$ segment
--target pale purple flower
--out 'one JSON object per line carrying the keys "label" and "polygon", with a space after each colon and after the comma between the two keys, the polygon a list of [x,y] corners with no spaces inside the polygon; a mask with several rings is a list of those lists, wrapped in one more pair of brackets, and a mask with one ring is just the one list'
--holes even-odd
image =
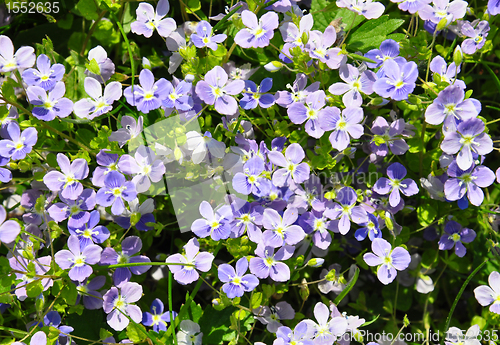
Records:
{"label": "pale purple flower", "polygon": [[210,269],[215,256],[208,252],[203,252],[199,253],[200,246],[198,240],[195,238],[190,239],[183,248],[186,254],[173,254],[166,259],[167,264],[172,263],[188,264],[191,266],[175,265],[168,265],[169,269],[174,274],[174,278],[179,284],[186,285],[198,280],[199,276],[198,270],[202,272],[208,272]]}
{"label": "pale purple flower", "polygon": [[317,322],[309,319],[304,320],[308,327],[308,335],[314,340],[314,344],[332,345],[338,337],[342,336],[347,331],[347,319],[341,316],[332,316],[328,307],[323,302],[318,302],[314,308],[314,315]]}
{"label": "pale purple flower", "polygon": [[130,181],[126,181],[124,176],[120,173],[116,171],[111,171],[106,176],[104,180],[104,187],[99,190],[96,195],[96,203],[105,207],[111,206],[111,212],[115,215],[121,215],[125,208],[124,201],[131,201],[137,197],[137,192],[134,183]]}
{"label": "pale purple flower", "polygon": [[304,47],[303,39],[305,34],[307,38],[308,37],[314,23],[313,17],[310,13],[300,18],[299,27],[297,27],[291,20],[290,22],[286,21],[281,25],[280,29],[284,42],[290,43],[294,46]]}
{"label": "pale purple flower", "polygon": [[262,221],[265,230],[262,236],[262,243],[269,247],[276,248],[285,245],[295,245],[304,239],[305,233],[301,226],[297,225],[294,225],[298,217],[298,212],[296,208],[290,207],[284,211],[282,216],[275,210],[271,208],[268,208],[264,210]]}
{"label": "pale purple flower", "polygon": [[[323,32],[315,30],[310,32],[307,44],[305,46],[305,51],[308,52],[310,57],[318,60],[322,62],[327,64],[330,68],[335,69],[340,67],[338,59],[342,57],[337,54],[341,50],[338,48],[329,49],[336,41],[337,37],[335,28],[332,26],[328,26]],[[330,58],[334,58],[335,61],[329,62]],[[335,65],[334,67],[332,63]]]}
{"label": "pale purple flower", "polygon": [[260,242],[255,250],[256,256],[250,259],[250,272],[262,280],[269,277],[276,282],[287,282],[290,278],[290,269],[286,264],[280,261],[289,259],[293,254],[295,247],[286,245],[278,249],[278,251],[274,254],[274,248],[265,245]]}
{"label": "pale purple flower", "polygon": [[258,203],[250,203],[247,201],[240,199],[236,199],[231,205],[233,216],[233,220],[230,225],[231,229],[231,237],[237,238],[242,236],[246,232],[250,240],[255,243],[259,243],[261,239],[262,233],[261,228],[264,208]]}
{"label": "pale purple flower", "polygon": [[248,10],[244,10],[241,14],[241,18],[245,28],[240,30],[235,37],[233,41],[243,48],[260,48],[268,46],[270,41],[274,35],[274,31],[279,25],[279,17],[275,12],[271,11],[266,13],[258,20],[256,15],[252,12]]}
{"label": "pale purple flower", "polygon": [[410,255],[407,250],[402,247],[396,247],[393,250],[389,242],[382,238],[375,238],[371,245],[373,253],[368,253],[364,254],[363,259],[369,266],[378,266],[377,271],[377,278],[385,285],[390,284],[395,279],[397,274],[397,270],[402,271],[406,269],[409,266],[411,259]]}
{"label": "pale purple flower", "polygon": [[73,110],[76,115],[81,118],[85,118],[91,120],[112,110],[112,106],[113,102],[120,99],[122,95],[122,85],[118,82],[112,82],[105,86],[104,95],[102,93],[102,86],[95,78],[86,78],[84,82],[85,91],[91,98],[84,98],[78,101],[74,105]]}
{"label": "pale purple flower", "polygon": [[340,83],[340,82],[332,84],[329,88],[329,92],[335,95],[343,95],[343,102],[346,107],[361,107],[363,100],[361,94],[361,92],[367,95],[373,94],[373,85],[377,78],[374,72],[367,70],[360,75],[359,69],[349,64],[347,64],[340,67],[339,71],[340,77],[345,83]]}
{"label": "pale purple flower", "polygon": [[20,48],[14,53],[14,47],[12,42],[9,37],[4,35],[0,35],[0,72],[4,73],[12,71],[19,69],[29,68],[33,66],[36,58],[35,51],[33,47],[24,46]]}
{"label": "pale purple flower", "polygon": [[466,253],[466,249],[463,243],[470,243],[476,238],[476,234],[474,230],[467,228],[463,228],[458,222],[454,221],[448,221],[444,228],[445,234],[440,238],[439,243],[439,250],[447,250],[451,249],[455,246],[455,254],[459,257],[463,257]]}
{"label": "pale purple flower", "polygon": [[354,236],[358,241],[362,241],[368,236],[371,242],[376,238],[382,238],[382,232],[379,225],[378,217],[377,217],[370,213],[368,213],[368,221],[360,224],[361,228],[357,229]]}
{"label": "pale purple flower", "polygon": [[355,190],[351,187],[343,187],[339,192],[338,190],[335,201],[339,202],[328,206],[323,214],[329,218],[336,221],[339,232],[343,235],[347,234],[349,232],[351,225],[351,221],[357,224],[367,223],[368,219],[368,215],[364,208],[360,206],[355,206],[358,196]]}
{"label": "pale purple flower", "polygon": [[[477,117],[481,109],[480,103],[475,100],[476,99],[469,98],[464,100],[465,94],[464,89],[457,85],[450,85],[440,92],[437,97],[430,106],[427,107],[425,114],[425,121],[430,124],[434,125],[438,125],[444,122],[443,129],[446,132],[452,132],[456,131],[457,126],[460,121],[464,121],[473,118]],[[476,106],[476,102],[480,104]]]}
{"label": "pale purple flower", "polygon": [[488,13],[493,16],[499,14],[500,14],[500,0],[489,0],[487,6]]}
{"label": "pale purple flower", "polygon": [[449,0],[433,0],[433,7],[429,4],[425,5],[421,8],[418,13],[421,19],[425,21],[428,20],[435,24],[439,24],[441,20],[446,19],[447,24],[462,18],[466,13],[468,2],[461,0],[455,0],[451,2],[451,4]]}
{"label": "pale purple flower", "polygon": [[370,143],[370,148],[372,152],[379,156],[385,157],[389,152],[389,150],[395,155],[403,155],[408,151],[409,147],[408,145],[402,137],[405,129],[405,123],[404,119],[398,119],[394,121],[389,125],[386,119],[380,116],[378,116],[372,124],[371,130],[374,135]]}
{"label": "pale purple flower", "polygon": [[104,179],[107,174],[111,171],[118,171],[118,165],[117,167],[119,155],[117,154],[108,153],[109,149],[101,149],[97,155],[96,160],[98,165],[94,171],[92,177],[92,185],[99,187],[104,187]]}
{"label": "pale purple flower", "polygon": [[500,272],[494,271],[489,274],[488,281],[489,285],[482,285],[474,289],[475,298],[481,306],[486,306],[490,305],[489,310],[494,313],[500,314]]}
{"label": "pale purple flower", "polygon": [[342,112],[336,107],[327,107],[319,114],[319,121],[323,130],[328,131],[333,130],[329,137],[329,140],[333,148],[343,152],[350,144],[350,138],[359,139],[363,134],[364,130],[362,125],[360,124],[363,120],[363,112],[362,108],[356,107],[345,108]]}
{"label": "pale purple flower", "polygon": [[6,158],[10,158],[13,160],[20,160],[25,158],[27,154],[31,152],[33,147],[36,143],[38,139],[38,135],[37,130],[33,127],[27,128],[21,132],[19,124],[14,121],[10,121],[6,127],[7,139],[1,140],[0,143],[0,155]]}
{"label": "pale purple flower", "polygon": [[277,187],[290,186],[292,183],[299,184],[309,179],[310,169],[309,165],[305,162],[301,163],[305,156],[303,148],[298,143],[292,143],[286,150],[284,156],[281,152],[275,151],[268,152],[269,159],[273,164],[283,168],[277,170],[273,173],[272,180],[273,184]]}
{"label": "pale purple flower", "polygon": [[451,85],[459,86],[460,88],[465,89],[466,87],[465,83],[461,80],[455,77],[461,72],[460,65],[457,67],[453,61],[448,67],[447,64],[443,57],[438,55],[431,60],[430,67],[430,71],[438,74],[441,82],[445,82]]}
{"label": "pale purple flower", "polygon": [[272,333],[276,333],[279,327],[284,326],[278,321],[285,320],[292,320],[295,316],[295,312],[291,305],[285,301],[281,301],[274,306],[260,306],[253,310],[256,319],[266,326],[267,331]]}
{"label": "pale purple flower", "polygon": [[268,93],[272,87],[273,83],[272,78],[265,78],[258,87],[254,82],[249,80],[245,81],[245,90],[249,92],[243,92],[243,97],[240,101],[241,107],[246,110],[253,109],[259,106],[262,108],[268,108],[275,104],[275,98],[273,94]]}
{"label": "pale purple flower", "polygon": [[6,222],[7,213],[4,207],[0,205],[0,242],[7,244],[14,242],[21,230],[20,224],[13,220],[7,220]]}
{"label": "pale purple flower", "polygon": [[192,88],[192,84],[183,80],[173,85],[171,82],[167,81],[166,93],[167,95],[163,101],[162,100],[162,105],[166,108],[174,108],[180,111],[186,111],[191,109],[194,105],[193,99],[190,95]]}
{"label": "pale purple flower", "polygon": [[206,21],[202,20],[197,24],[196,29],[196,33],[191,34],[191,40],[197,48],[202,48],[207,47],[215,51],[218,49],[217,43],[221,43],[227,38],[227,34],[221,34],[213,35],[212,26]]}
{"label": "pale purple flower", "polygon": [[398,3],[398,8],[403,11],[407,11],[412,14],[417,13],[423,6],[428,4],[432,2],[432,0],[390,0],[393,2]]}
{"label": "pale purple flower", "polygon": [[41,281],[44,292],[53,285],[53,280],[49,278],[34,277],[29,273],[33,273],[26,268],[31,262],[34,266],[36,275],[47,275],[47,271],[51,270],[51,264],[52,258],[50,255],[42,257],[29,261],[22,256],[20,255],[9,258],[10,267],[17,272],[14,272],[17,280],[22,280],[16,286],[14,293],[20,301],[24,301],[27,297],[26,285],[34,281]]}
{"label": "pale purple flower", "polygon": [[104,226],[98,225],[100,220],[100,215],[99,211],[95,210],[90,213],[89,219],[85,223],[78,227],[73,227],[68,225],[68,229],[70,234],[78,237],[80,242],[80,246],[82,250],[88,245],[94,243],[102,243],[109,238],[110,234],[109,230]]}
{"label": "pale purple flower", "polygon": [[221,207],[214,210],[210,204],[206,201],[202,201],[199,207],[199,211],[203,218],[194,221],[191,226],[191,230],[199,237],[204,238],[210,235],[213,240],[218,241],[221,239],[227,239],[230,235],[231,231],[230,224],[232,220],[232,212],[229,205],[224,205]]}
{"label": "pale purple flower", "polygon": [[214,105],[216,111],[224,115],[232,115],[236,113],[238,108],[238,103],[233,96],[239,94],[244,88],[245,84],[243,80],[235,80],[228,83],[228,75],[221,66],[216,66],[206,73],[204,80],[199,81],[196,85],[196,94],[207,104]]}
{"label": "pale purple flower", "polygon": [[117,141],[120,147],[122,147],[129,141],[135,138],[141,134],[143,130],[143,116],[139,116],[138,120],[130,116],[123,116],[121,119],[121,123],[122,127],[116,131],[111,133],[109,137],[109,141]]}
{"label": "pale purple flower", "polygon": [[[169,311],[164,312],[164,304],[160,299],[156,298],[152,303],[150,308],[150,312],[143,312],[142,317],[142,324],[149,327],[153,326],[153,331],[156,332],[163,331],[167,331],[167,323],[171,322],[170,315]],[[171,313],[174,320],[178,314],[173,311]]]}
{"label": "pale purple flower", "polygon": [[244,274],[248,271],[249,263],[247,257],[241,257],[236,263],[236,271],[230,264],[222,264],[218,266],[218,277],[221,282],[225,283],[222,287],[222,291],[230,298],[242,297],[245,292],[249,292],[253,290],[259,285],[259,279],[252,274]]}
{"label": "pale purple flower", "polygon": [[70,236],[68,240],[68,246],[69,250],[61,250],[54,255],[54,259],[61,269],[70,269],[69,274],[69,278],[76,281],[83,281],[91,275],[93,271],[91,265],[97,264],[101,259],[102,248],[98,245],[90,244],[81,250],[80,246],[80,242],[77,236]]}
{"label": "pale purple flower", "polygon": [[228,20],[232,20],[238,18],[244,10],[248,10],[248,4],[242,1],[240,1],[230,7],[226,6],[224,10],[224,13],[219,13],[219,14],[215,16],[209,17],[210,20],[220,21],[221,20],[229,13],[236,9],[237,9],[235,13],[234,13],[232,17],[228,18]]}
{"label": "pale purple flower", "polygon": [[131,31],[139,35],[143,35],[147,38],[151,37],[155,29],[156,29],[161,37],[168,37],[177,27],[175,20],[171,18],[164,18],[170,10],[169,0],[160,0],[157,5],[156,11],[150,3],[141,2],[136,10],[137,20],[130,25]]}
{"label": "pale purple flower", "polygon": [[367,19],[375,19],[380,17],[383,13],[385,9],[384,5],[378,2],[374,2],[371,0],[337,0],[336,3],[338,7],[342,8],[346,8],[355,13],[359,15],[363,15]]}
{"label": "pale purple flower", "polygon": [[73,102],[67,98],[63,97],[65,93],[65,85],[63,81],[57,82],[53,89],[47,93],[42,87],[36,86],[30,86],[27,90],[27,96],[30,103],[35,106],[32,111],[33,116],[40,120],[47,121],[51,121],[57,117],[62,118],[66,117],[73,111]]}
{"label": "pale purple flower", "polygon": [[[238,67],[236,67],[235,63],[232,61],[228,61],[230,62],[226,63],[222,66],[223,68],[226,72],[227,73],[230,80],[247,80],[261,67],[252,68],[250,63],[246,63]],[[246,2],[244,5],[247,6]]]}
{"label": "pale purple flower", "polygon": [[312,233],[312,240],[315,246],[325,251],[330,245],[332,241],[332,237],[330,231],[337,230],[336,223],[327,219],[326,215],[322,212],[315,210],[310,211],[312,212],[307,212],[301,215],[299,220],[299,224],[304,230],[306,234],[311,235]]}
{"label": "pale purple flower", "polygon": [[271,188],[271,181],[264,176],[261,175],[265,169],[263,160],[259,156],[254,156],[245,163],[243,167],[243,172],[239,172],[234,175],[232,182],[233,189],[237,192],[246,195],[252,194],[256,196],[267,196]]}
{"label": "pale purple flower", "polygon": [[86,189],[74,200],[68,199],[61,195],[59,196],[62,202],[59,203],[55,203],[48,208],[48,213],[53,220],[57,222],[61,222],[69,218],[68,223],[68,227],[79,228],[89,221],[90,215],[88,211],[93,210],[96,204],[95,198],[96,194],[94,190],[90,189]]}
{"label": "pale purple flower", "polygon": [[319,118],[326,103],[325,91],[319,90],[308,95],[304,104],[297,102],[288,107],[287,113],[291,121],[296,124],[301,124],[305,122],[305,131],[311,136],[315,138],[320,138],[324,134],[324,130],[320,125],[321,122]]}
{"label": "pale purple flower", "polygon": [[427,178],[422,177],[420,180],[422,187],[428,191],[430,195],[431,199],[439,200],[441,201],[445,201],[444,187],[444,183],[447,178],[446,174],[438,176],[433,176],[431,172]]}
{"label": "pale purple flower", "polygon": [[0,176],[0,181],[4,183],[7,183],[11,181],[13,176],[12,177],[12,173],[9,169],[3,168],[1,168],[3,166],[7,165],[10,161],[10,159],[6,157],[0,156]]}
{"label": "pale purple flower", "polygon": [[373,85],[373,90],[379,95],[385,98],[390,98],[394,100],[399,101],[408,99],[408,95],[413,91],[416,85],[415,82],[417,80],[418,74],[417,64],[413,61],[400,65],[393,60],[389,59],[384,64],[384,70],[385,76],[377,80]]}
{"label": "pale purple flower", "polygon": [[131,217],[140,215],[139,219],[135,225],[135,228],[140,231],[148,231],[153,229],[153,227],[147,225],[147,223],[155,223],[155,218],[153,214],[154,210],[154,203],[153,199],[146,199],[143,203],[139,205],[139,201],[137,198],[129,202],[130,211],[126,210],[124,215],[115,218],[115,222],[119,225],[125,229],[131,228]]}
{"label": "pale purple flower", "polygon": [[308,80],[306,75],[302,73],[297,73],[296,78],[292,85],[288,84],[286,87],[291,91],[278,91],[276,94],[276,103],[283,107],[289,107],[293,104],[297,102],[304,103],[308,95],[316,91],[318,91],[320,84],[319,82],[315,82],[308,86],[307,85]]}
{"label": "pale purple flower", "polygon": [[454,154],[458,153],[456,160],[458,167],[462,170],[468,170],[474,163],[473,152],[479,155],[485,155],[493,151],[493,142],[490,136],[485,131],[486,127],[484,122],[477,118],[472,118],[458,124],[457,132],[446,132],[443,140],[440,146],[443,151],[448,154]]}
{"label": "pale purple flower", "polygon": [[367,52],[364,56],[376,62],[375,63],[367,62],[366,63],[369,68],[376,68],[382,66],[377,73],[378,77],[383,77],[385,74],[385,61],[392,60],[400,66],[407,62],[404,58],[399,56],[400,47],[399,43],[392,39],[386,39],[380,45],[379,49],[373,49]]}
{"label": "pale purple flower", "polygon": [[116,331],[121,331],[127,327],[130,322],[128,316],[136,323],[140,323],[142,319],[142,313],[140,308],[132,303],[137,302],[142,296],[143,291],[142,286],[134,282],[126,282],[120,287],[111,287],[103,297],[103,309],[106,314],[107,312],[107,324]]}
{"label": "pale purple flower", "polygon": [[483,20],[477,24],[474,28],[469,22],[465,22],[462,26],[461,33],[469,38],[464,40],[461,45],[462,50],[466,54],[473,54],[484,46],[490,27],[488,22]]}
{"label": "pale purple flower", "polygon": [[214,139],[209,131],[206,131],[203,135],[196,131],[189,131],[186,135],[186,145],[187,149],[192,151],[191,158],[193,163],[198,164],[202,162],[208,155],[209,159],[211,163],[211,156],[218,158],[223,158],[225,154],[226,147],[224,142],[220,142]]}
{"label": "pale purple flower", "polygon": [[76,304],[78,304],[81,298],[83,299],[83,303],[86,309],[93,310],[102,308],[103,304],[102,296],[101,292],[97,291],[103,287],[106,282],[106,276],[95,276],[89,283],[85,280],[81,282],[77,282],[77,287],[78,295]]}
{"label": "pale purple flower", "polygon": [[[114,249],[110,247],[106,247],[102,253],[100,261],[100,265],[109,265],[133,263],[150,263],[151,261],[148,257],[141,255],[136,255],[142,249],[142,242],[140,238],[136,236],[128,236],[121,242],[121,252],[119,253]],[[139,265],[141,266],[121,267],[116,268],[113,277],[115,285],[120,286],[125,282],[129,281],[132,275],[140,275],[148,271],[151,267],[151,265]]]}
{"label": "pale purple flower", "polygon": [[[47,345],[47,335],[42,331],[37,331],[32,337],[30,341],[30,345]],[[23,342],[13,342],[12,345],[25,345],[25,343]]]}
{"label": "pale purple flower", "polygon": [[314,341],[309,338],[308,331],[308,324],[304,321],[300,321],[295,327],[293,331],[288,327],[284,326],[278,328],[276,332],[277,339],[273,343],[273,345],[291,345],[295,344],[308,345],[314,345]]}
{"label": "pale purple flower", "polygon": [[407,178],[405,179],[407,172],[406,168],[401,164],[396,162],[390,165],[387,169],[388,178],[383,177],[378,180],[373,187],[373,191],[381,195],[386,195],[390,193],[389,200],[389,204],[393,207],[398,206],[401,200],[400,192],[407,196],[411,196],[417,194],[419,191],[417,184],[411,179]]}
{"label": "pale purple flower", "polygon": [[115,66],[111,59],[107,57],[107,53],[102,46],[98,45],[89,51],[88,56],[89,61],[95,60],[99,68],[99,73],[95,74],[86,69],[84,73],[89,77],[94,78],[102,84],[109,80],[111,76],[115,73]]}
{"label": "pale purple flower", "polygon": [[121,156],[118,162],[118,167],[120,171],[128,175],[134,175],[132,182],[135,184],[137,193],[143,193],[148,191],[151,186],[151,182],[156,183],[162,180],[165,171],[165,167],[161,159],[159,159],[151,148],[141,145],[136,151],[133,157],[127,154]]}
{"label": "pale purple flower", "polygon": [[65,199],[76,200],[83,190],[83,186],[79,180],[83,180],[88,176],[89,170],[87,161],[82,158],[78,158],[71,162],[68,157],[61,153],[57,153],[57,161],[62,172],[56,171],[57,170],[50,171],[43,177],[43,181],[50,191],[61,191],[61,194]]}
{"label": "pale purple flower", "polygon": [[61,81],[64,75],[65,71],[64,65],[57,63],[52,65],[48,56],[44,54],[40,54],[37,59],[37,64],[36,62],[37,69],[31,68],[27,69],[22,73],[22,77],[25,83],[30,86],[37,86],[41,87],[45,90],[48,91],[52,90],[55,86],[57,82]]}
{"label": "pale purple flower", "polygon": [[472,204],[476,206],[480,206],[484,199],[484,194],[481,188],[485,188],[491,185],[495,179],[495,174],[488,167],[481,165],[477,166],[473,165],[468,169],[464,171],[459,168],[458,164],[454,161],[449,166],[447,172],[450,178],[444,183],[444,190],[446,198],[451,201],[461,200],[467,193],[467,197]]}
{"label": "pale purple flower", "polygon": [[139,76],[140,85],[135,85],[127,87],[124,91],[124,95],[126,98],[128,103],[136,107],[140,111],[147,114],[150,111],[158,108],[162,105],[162,101],[166,98],[167,82],[164,78],[162,78],[155,82],[153,73],[147,69],[142,69]]}

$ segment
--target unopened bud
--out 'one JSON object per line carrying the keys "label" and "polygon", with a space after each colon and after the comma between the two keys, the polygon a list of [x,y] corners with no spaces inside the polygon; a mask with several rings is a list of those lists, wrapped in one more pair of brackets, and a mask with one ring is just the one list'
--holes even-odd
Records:
{"label": "unopened bud", "polygon": [[325,260],[322,258],[313,258],[308,261],[307,265],[311,267],[319,267],[323,264]]}
{"label": "unopened bud", "polygon": [[333,269],[329,271],[325,278],[326,278],[327,281],[335,281],[336,279],[336,271],[337,270]]}
{"label": "unopened bud", "polygon": [[457,68],[459,67],[463,60],[463,53],[461,47],[457,45],[457,46],[454,51],[453,56],[453,60]]}
{"label": "unopened bud", "polygon": [[45,298],[42,292],[36,299],[35,303],[35,307],[37,312],[41,312],[44,308],[45,302]]}
{"label": "unopened bud", "polygon": [[436,30],[436,31],[440,31],[447,27],[449,23],[449,18],[445,17],[441,19],[437,25]]}
{"label": "unopened bud", "polygon": [[185,77],[185,81],[191,83],[194,81],[195,77],[195,76],[191,74],[187,74]]}
{"label": "unopened bud", "polygon": [[140,220],[142,215],[138,212],[135,212],[131,214],[130,219],[130,224],[131,226],[135,226]]}
{"label": "unopened bud", "polygon": [[283,65],[281,62],[277,61],[272,61],[264,66],[265,69],[270,72],[276,72],[280,70],[283,66]]}
{"label": "unopened bud", "polygon": [[143,57],[142,60],[142,64],[144,69],[149,69],[150,71],[152,67],[150,61],[145,57]]}

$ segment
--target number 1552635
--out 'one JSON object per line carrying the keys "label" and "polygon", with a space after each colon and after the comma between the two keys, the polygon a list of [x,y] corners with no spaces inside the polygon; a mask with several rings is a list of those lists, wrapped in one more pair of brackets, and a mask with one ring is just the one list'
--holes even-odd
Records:
{"label": "number 1552635", "polygon": [[31,13],[29,14],[42,13],[48,14],[55,13],[59,13],[59,2],[11,2],[6,4],[8,13]]}

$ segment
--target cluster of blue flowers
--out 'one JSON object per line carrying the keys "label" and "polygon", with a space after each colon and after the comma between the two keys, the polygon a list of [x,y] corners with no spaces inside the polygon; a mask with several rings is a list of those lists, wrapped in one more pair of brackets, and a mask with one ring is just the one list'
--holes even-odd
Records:
{"label": "cluster of blue flowers", "polygon": [[[0,130],[0,182],[11,183],[15,166],[31,154],[45,157],[42,135],[37,129],[75,114],[77,121],[93,121],[113,110],[117,102],[137,111],[138,116],[121,116],[121,127],[107,138],[120,148],[150,134],[144,127],[144,116],[159,111],[168,118],[177,116],[185,126],[209,111],[221,115],[221,127],[234,134],[229,145],[214,131],[183,131],[171,145],[138,145],[127,154],[100,148],[91,161],[61,153],[56,155],[57,168],[40,165],[43,176],[21,194],[19,220],[7,219],[7,210],[0,205],[0,242],[8,246],[8,261],[16,280],[11,291],[20,302],[30,298],[28,291],[34,283],[41,284],[38,300],[66,272],[86,310],[102,309],[112,330],[123,331],[132,321],[150,327],[156,332],[164,331],[179,313],[166,309],[161,300],[155,299],[148,313],[137,306],[144,289],[132,276],[146,274],[152,267],[151,257],[141,254],[143,244],[138,234],[153,230],[156,222],[155,189],[167,173],[185,165],[205,167],[220,164],[224,169],[224,186],[230,191],[223,200],[194,200],[201,216],[189,225],[192,235],[179,253],[171,253],[164,261],[177,283],[188,286],[216,267],[210,277],[221,296],[233,299],[252,294],[262,282],[289,283],[293,274],[304,268],[322,266],[331,246],[337,243],[360,254],[361,243],[368,237],[372,252],[363,253],[361,262],[386,286],[410,271],[416,251],[395,240],[403,229],[397,222],[398,212],[412,212],[405,200],[420,193],[447,204],[455,202],[460,209],[483,205],[486,188],[494,183],[495,173],[482,163],[495,148],[486,124],[480,116],[482,104],[468,93],[466,84],[459,79],[463,54],[473,54],[484,46],[490,28],[487,21],[465,22],[467,2],[438,0],[395,1],[400,9],[419,16],[436,39],[438,32],[455,26],[459,36],[466,37],[454,52],[454,62],[449,65],[441,55],[428,60],[434,83],[421,79],[421,85],[435,93],[422,110],[423,119],[418,130],[413,119],[373,117],[369,109],[403,101],[411,104],[421,71],[417,63],[400,56],[401,45],[393,39],[384,40],[378,49],[369,50],[362,56],[348,53],[342,44],[345,39],[331,24],[323,31],[314,30],[313,14],[304,14],[294,0],[274,1],[260,18],[242,2],[232,7],[230,21],[241,21],[231,50],[271,47],[277,28],[284,44],[275,53],[280,59],[264,66],[271,73],[280,69],[297,72],[293,84],[273,92],[273,78],[267,77],[259,82],[248,80],[255,71],[248,66],[236,68],[234,63],[211,67],[202,76],[184,72],[184,79],[157,79],[145,60],[138,77],[139,84],[125,85],[113,80],[115,65],[100,45],[89,51],[84,89],[88,97],[75,100],[66,99],[65,66],[27,46],[15,51],[9,37],[0,35],[0,72],[23,88],[25,100],[0,96],[0,105],[9,110]],[[314,319],[301,319],[292,329],[280,323],[297,315],[290,304],[283,301],[270,309],[266,304],[250,311],[275,336],[274,344],[330,345],[344,337],[356,336],[365,319],[339,312],[337,305],[314,304]],[[189,29],[168,18],[169,1],[160,0],[155,8],[147,3],[140,3],[130,30],[149,39],[155,31],[164,39],[171,54],[168,70],[172,75],[182,63],[189,63],[186,51],[194,46],[200,51],[218,51],[228,37],[203,19]],[[287,113],[286,126],[298,129],[306,143],[328,144],[336,162],[353,159],[356,150],[366,156],[349,173],[368,173],[369,166],[378,172],[376,180],[336,182],[327,187],[311,161],[320,151],[284,136],[255,141],[254,124],[245,112],[279,108]],[[416,129],[424,139],[425,126],[434,125],[441,173],[418,179],[397,160],[409,151]],[[432,239],[441,251],[454,249],[457,257],[464,257],[477,232],[447,218],[443,234]],[[492,272],[487,286],[478,286],[474,291],[478,303],[500,315],[500,273]],[[251,241],[250,250],[228,262],[219,263],[207,243],[225,243],[227,239]],[[367,0],[338,0],[336,4],[368,19],[380,18],[385,9],[383,4]],[[27,328],[51,326],[59,330],[58,341],[65,344],[74,328],[63,325],[58,312],[52,310]],[[197,323],[183,318],[177,337],[178,344],[201,344],[203,335]],[[322,271],[319,289],[325,295],[333,291],[340,293],[346,286],[340,280],[340,267]],[[309,57],[305,67],[337,76],[331,85],[318,82],[308,74],[296,71],[297,54]],[[111,246],[112,222],[126,230],[118,244]],[[31,331],[31,344],[47,344],[47,333]],[[487,10],[491,16],[500,13],[500,1],[490,0]],[[62,229],[64,241],[51,239],[55,227]],[[425,289],[417,284],[417,291],[428,294],[434,287]],[[109,269],[108,275],[99,275],[100,265]],[[114,338],[106,338],[103,343],[115,343]],[[140,232],[135,235],[127,233],[134,228]],[[500,184],[500,167],[495,175]],[[22,121],[34,117],[28,126]]]}

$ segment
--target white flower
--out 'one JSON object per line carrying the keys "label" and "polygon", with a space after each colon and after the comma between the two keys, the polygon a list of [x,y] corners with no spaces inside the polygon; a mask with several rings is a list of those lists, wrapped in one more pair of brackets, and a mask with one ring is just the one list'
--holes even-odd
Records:
{"label": "white flower", "polygon": [[179,345],[202,345],[202,339],[203,333],[200,332],[200,326],[196,323],[190,320],[183,320],[180,324],[180,330],[177,334],[177,340]]}

